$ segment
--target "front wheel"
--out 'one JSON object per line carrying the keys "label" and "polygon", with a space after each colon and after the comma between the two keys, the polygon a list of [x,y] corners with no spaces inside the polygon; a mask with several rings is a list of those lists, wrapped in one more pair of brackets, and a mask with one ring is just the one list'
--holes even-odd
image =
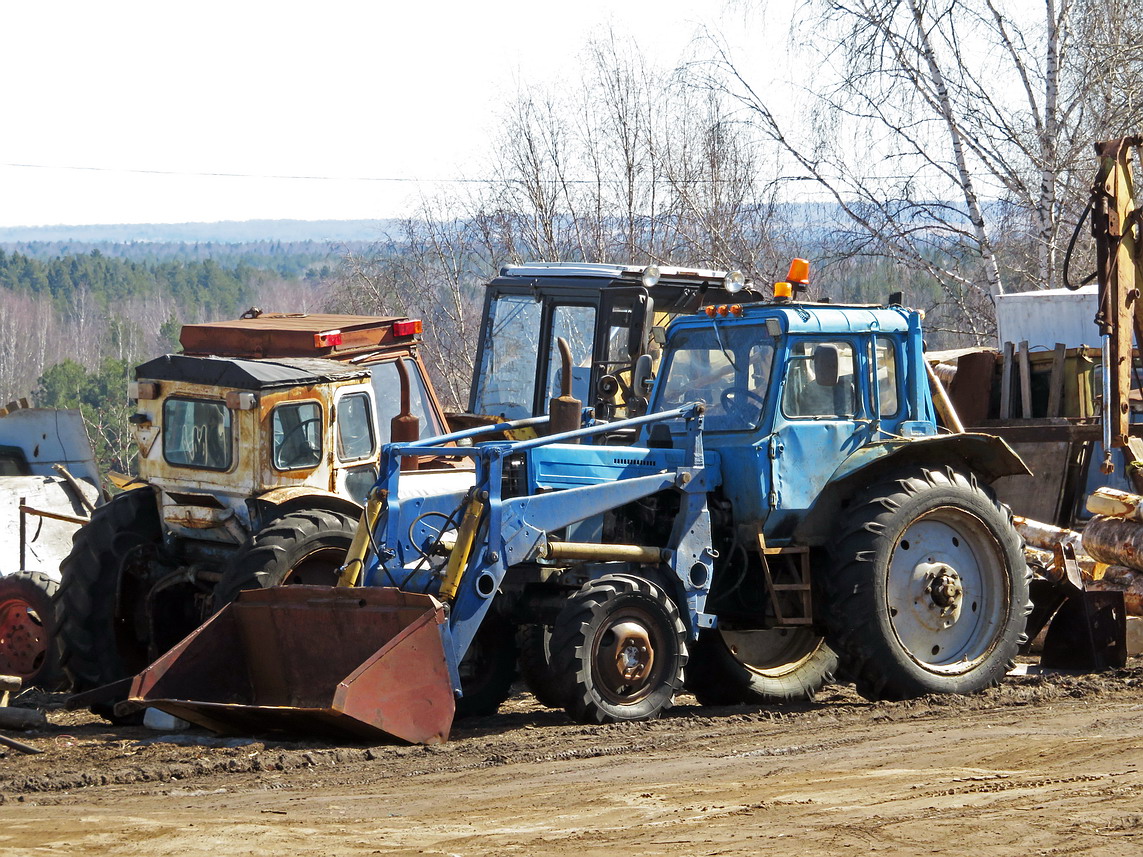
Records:
{"label": "front wheel", "polygon": [[610,575],[590,582],[573,595],[558,616],[551,637],[552,667],[564,686],[559,696],[569,714],[580,723],[603,723],[654,718],[670,705],[683,683],[683,671],[687,661],[686,631],[675,604],[663,590],[645,579],[624,575]]}
{"label": "front wheel", "polygon": [[998,683],[1009,669],[1020,646],[1029,610],[1029,574],[1023,555],[1022,542],[1011,523],[1010,513],[976,477],[949,470],[920,469],[875,486],[854,500],[830,548],[832,573],[818,577],[826,593],[826,610],[831,642],[837,647],[847,672],[854,677],[858,692],[870,699],[903,699],[931,693],[973,693]]}
{"label": "front wheel", "polygon": [[265,588],[286,584],[335,585],[338,580],[338,570],[344,561],[357,526],[356,519],[344,513],[330,510],[309,510],[284,514],[250,536],[244,545],[231,558],[214,592],[214,610],[218,610],[235,599],[241,590]]}

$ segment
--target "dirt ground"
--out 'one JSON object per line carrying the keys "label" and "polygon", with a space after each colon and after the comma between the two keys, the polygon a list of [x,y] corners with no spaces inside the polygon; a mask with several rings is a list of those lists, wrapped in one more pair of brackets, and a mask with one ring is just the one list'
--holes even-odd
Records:
{"label": "dirt ground", "polygon": [[10,751],[0,761],[0,857],[38,855],[467,855],[672,855],[837,854],[1143,855],[1143,661],[1134,658],[1126,669],[1099,675],[1009,677],[1001,687],[975,697],[932,697],[905,703],[866,703],[845,686],[828,687],[812,705],[702,709],[687,696],[659,721],[588,728],[538,706],[524,692],[513,697],[499,716],[457,723],[450,743],[436,747],[219,739],[199,730],[170,735],[120,726],[58,708],[62,697],[25,697],[48,707],[49,728],[17,737],[45,751],[33,757]]}

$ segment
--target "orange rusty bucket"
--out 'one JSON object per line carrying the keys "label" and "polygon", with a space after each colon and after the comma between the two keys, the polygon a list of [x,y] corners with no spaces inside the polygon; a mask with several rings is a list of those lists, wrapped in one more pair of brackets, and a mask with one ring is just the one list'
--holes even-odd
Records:
{"label": "orange rusty bucket", "polygon": [[446,619],[442,604],[431,596],[378,587],[350,588],[294,585],[246,591],[133,679],[128,705],[150,706],[225,735],[283,731],[296,734],[334,734],[372,741],[387,736],[414,743],[438,743],[447,740],[456,707],[440,630]]}

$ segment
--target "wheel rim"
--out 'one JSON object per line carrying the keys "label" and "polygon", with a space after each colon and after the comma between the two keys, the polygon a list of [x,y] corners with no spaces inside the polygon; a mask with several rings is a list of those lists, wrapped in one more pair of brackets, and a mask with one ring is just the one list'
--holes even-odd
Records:
{"label": "wheel rim", "polygon": [[912,660],[929,671],[945,674],[967,673],[988,656],[997,643],[1009,605],[1009,572],[1001,547],[984,521],[964,509],[943,506],[919,517],[908,526],[895,545],[889,566],[887,595],[890,620],[895,636]]}
{"label": "wheel rim", "polygon": [[26,679],[36,675],[46,661],[50,644],[50,635],[34,605],[22,598],[13,597],[0,601],[0,662],[5,672]]}
{"label": "wheel rim", "polygon": [[292,566],[282,583],[289,585],[297,584],[306,585],[332,586],[337,584],[339,577],[339,571],[346,554],[347,547],[321,546],[315,548],[306,554]]}
{"label": "wheel rim", "polygon": [[723,643],[735,660],[754,674],[768,678],[779,678],[798,671],[813,657],[824,644],[825,640],[808,629],[776,629],[742,631],[718,629]]}
{"label": "wheel rim", "polygon": [[592,649],[592,667],[600,693],[607,702],[616,705],[632,705],[644,699],[658,686],[662,672],[662,658],[656,655],[663,650],[663,642],[657,624],[649,614],[642,610],[629,608],[615,614],[599,628],[594,637]]}

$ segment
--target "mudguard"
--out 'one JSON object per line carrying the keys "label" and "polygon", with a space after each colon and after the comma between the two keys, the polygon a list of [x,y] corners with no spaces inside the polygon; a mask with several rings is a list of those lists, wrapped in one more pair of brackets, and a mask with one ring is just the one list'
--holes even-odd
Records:
{"label": "mudguard", "polygon": [[928,437],[892,439],[864,446],[846,459],[837,469],[804,519],[795,530],[794,543],[816,546],[825,543],[832,532],[841,503],[855,491],[891,471],[918,464],[930,467],[951,466],[961,471],[975,473],[990,483],[1004,476],[1031,475],[1031,471],[1016,452],[1000,437],[983,433],[960,433]]}

